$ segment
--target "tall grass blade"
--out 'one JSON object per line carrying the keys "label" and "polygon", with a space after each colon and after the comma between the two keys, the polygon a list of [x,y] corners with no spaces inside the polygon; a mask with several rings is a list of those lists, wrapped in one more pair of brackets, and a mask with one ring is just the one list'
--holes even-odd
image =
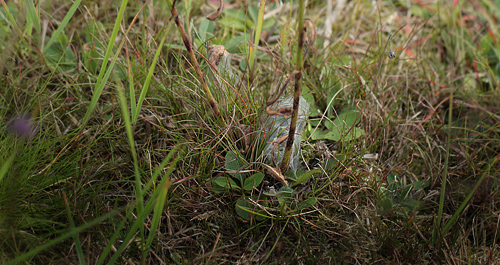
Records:
{"label": "tall grass blade", "polygon": [[256,51],[256,47],[259,45],[261,32],[262,32],[263,22],[263,18],[265,11],[266,0],[261,0],[259,8],[258,15],[257,23],[255,31],[255,36],[253,46],[250,44],[248,64],[250,75],[252,80],[254,75],[254,70]]}
{"label": "tall grass blade", "polygon": [[162,216],[165,203],[167,198],[167,194],[171,184],[170,177],[169,177],[175,168],[177,162],[179,159],[178,157],[170,166],[169,170],[168,170],[159,186],[160,193],[156,201],[156,205],[152,221],[150,232],[146,241],[145,248],[143,251],[143,259],[145,259],[146,254],[150,247],[153,240],[156,235],[156,231],[159,225],[161,216]]}
{"label": "tall grass blade", "polygon": [[[166,38],[166,34],[162,38],[160,44],[157,49],[153,60],[150,67],[145,81],[139,98],[137,103],[137,107],[134,108],[135,112],[133,112],[132,121],[134,124],[137,120],[144,100],[149,89],[151,79],[153,75],[156,64],[157,61],[162,52],[162,48],[164,45]],[[168,32],[170,30],[167,30],[166,33]],[[170,25],[169,28],[167,28],[170,29]]]}
{"label": "tall grass blade", "polygon": [[[40,21],[39,17],[37,13],[34,5],[34,1],[28,0],[24,0],[27,11],[27,18],[28,20],[34,27],[37,33],[40,34],[41,30]],[[29,35],[31,35],[31,32],[32,27],[30,26],[29,25],[27,29],[30,33]]]}
{"label": "tall grass blade", "polygon": [[[143,229],[145,225],[144,222],[147,216],[153,209],[155,205],[156,200],[158,196],[157,189],[154,194],[144,207],[142,213],[138,214],[136,219],[130,228],[123,241],[121,245],[110,259],[107,264],[116,264],[117,259],[123,254],[128,244],[131,240],[136,234],[139,229]],[[140,243],[144,246],[143,242]],[[140,239],[143,240],[143,238]]]}
{"label": "tall grass blade", "polygon": [[6,175],[16,156],[17,155],[18,147],[17,142],[13,152],[9,158],[4,163],[0,169],[0,184],[1,184],[3,179]]}
{"label": "tall grass blade", "polygon": [[128,74],[129,90],[129,98],[131,106],[131,113],[135,113],[136,111],[136,105],[135,92],[134,83],[135,85],[134,79],[134,75],[132,69],[132,65],[128,52],[128,48],[126,48],[126,52],[127,64],[128,68],[127,70]]}
{"label": "tall grass blade", "polygon": [[101,254],[101,255],[96,263],[96,265],[99,265],[103,263],[105,259],[108,255],[112,248],[114,243],[118,237],[121,233],[125,225],[125,223],[127,220],[127,218],[123,218],[123,219],[118,226],[115,233],[113,235],[109,240],[108,244],[106,246]]}
{"label": "tall grass blade", "polygon": [[447,143],[445,160],[441,182],[441,189],[440,194],[438,214],[436,223],[434,228],[433,237],[434,243],[435,243],[442,238],[443,234],[437,234],[439,230],[442,226],[442,218],[444,206],[444,202],[446,190],[446,185],[448,173],[450,150],[451,133],[452,125],[453,98],[453,88],[450,93],[450,99],[449,97],[450,106],[449,104],[448,122]]}
{"label": "tall grass blade", "polygon": [[[126,99],[121,82],[117,79],[117,89],[120,105],[122,116],[124,120],[124,125],[126,130],[127,138],[130,147],[130,151],[133,159],[135,180],[136,197],[137,205],[137,214],[139,215],[142,213],[144,204],[143,203],[144,194],[138,165],[137,154],[135,148],[135,144],[133,136],[132,128],[132,124],[130,119],[130,115],[127,104]],[[141,226],[141,238],[144,239],[144,226]]]}
{"label": "tall grass blade", "polygon": [[[79,238],[79,233],[76,233],[73,237],[77,253],[78,259],[80,264],[86,264],[85,259],[83,255],[83,252]],[[71,212],[69,207],[69,203],[65,194],[63,192],[63,197],[67,215],[68,219],[69,220],[71,229],[74,230],[75,228],[75,224],[73,219],[71,215]]]}
{"label": "tall grass blade", "polygon": [[492,159],[492,160],[489,164],[487,169],[482,175],[476,183],[465,199],[454,213],[450,220],[448,221],[442,231],[441,235],[445,235],[460,216],[463,211],[474,194],[477,190],[484,179],[490,171],[492,166],[499,160],[499,156]]}
{"label": "tall grass blade", "polygon": [[[55,42],[63,30],[67,25],[70,20],[73,16],[80,4],[82,0],[76,0],[72,5],[63,19],[61,23],[57,29],[52,33],[51,37],[46,45],[44,46],[43,51],[46,52],[49,47]],[[111,41],[110,41],[111,44],[115,42]],[[122,20],[120,18],[117,22]],[[105,58],[104,63],[107,59]],[[112,40],[114,39],[113,37]]]}
{"label": "tall grass blade", "polygon": [[70,230],[70,231],[56,238],[51,240],[44,244],[31,250],[16,258],[4,264],[5,265],[12,265],[21,263],[26,261],[38,253],[48,249],[53,246],[58,244],[67,239],[73,237],[79,233],[88,229],[92,227],[100,224],[104,221],[114,216],[119,212],[116,210],[101,216],[85,224]]}
{"label": "tall grass blade", "polygon": [[[109,59],[113,50],[114,45],[126,8],[128,0],[122,0],[122,1],[114,27],[108,44],[99,75],[97,79],[96,86],[94,93],[92,97],[86,113],[81,124],[81,129],[85,126],[89,119],[92,112],[96,106],[97,102],[100,97],[111,72],[113,68],[115,60],[118,55],[119,51],[115,54],[115,57],[108,69],[106,67]],[[125,40],[123,40],[121,46],[122,46]],[[78,1],[78,3],[82,1],[81,0]],[[76,2],[72,7],[76,4]],[[50,39],[53,40],[53,38]]]}

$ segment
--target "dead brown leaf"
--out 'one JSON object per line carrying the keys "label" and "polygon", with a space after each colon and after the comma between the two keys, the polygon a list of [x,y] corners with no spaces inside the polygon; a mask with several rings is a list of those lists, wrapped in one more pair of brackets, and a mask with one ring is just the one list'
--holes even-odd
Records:
{"label": "dead brown leaf", "polygon": [[220,0],[220,3],[218,9],[214,12],[206,17],[208,20],[213,21],[217,20],[221,15],[224,9],[224,4],[223,0]]}

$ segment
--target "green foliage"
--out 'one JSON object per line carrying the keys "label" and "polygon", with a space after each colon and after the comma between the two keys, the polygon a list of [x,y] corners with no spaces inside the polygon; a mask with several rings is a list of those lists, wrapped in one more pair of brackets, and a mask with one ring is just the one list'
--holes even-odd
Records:
{"label": "green foliage", "polygon": [[69,45],[68,37],[64,34],[60,34],[57,40],[52,43],[44,52],[44,57],[47,64],[53,71],[61,71],[67,74],[75,71],[76,69],[77,60],[75,55]]}
{"label": "green foliage", "polygon": [[261,205],[267,207],[268,201],[272,197],[277,197],[280,209],[284,209],[285,206],[295,211],[299,211],[313,206],[316,202],[316,198],[310,198],[303,202],[297,204],[293,196],[296,191],[292,187],[308,182],[315,174],[321,173],[321,170],[317,169],[309,171],[300,171],[296,174],[290,170],[287,173],[288,178],[293,181],[290,187],[283,186],[277,193],[265,192],[265,196],[258,197],[247,195],[253,193],[253,190],[258,188],[263,181],[265,176],[262,172],[258,172],[251,175],[247,173],[241,173],[246,164],[239,158],[238,154],[232,151],[227,151],[225,158],[225,169],[229,176],[217,177],[212,182],[213,190],[218,193],[231,192],[237,192],[240,196],[237,200],[235,206],[236,213],[242,218],[246,220],[250,220],[254,219],[261,222],[265,217],[270,218],[264,210],[255,208],[249,201],[249,199],[256,201]]}
{"label": "green foliage", "polygon": [[228,173],[235,178],[241,183],[242,185],[245,178],[244,174],[239,172],[243,169],[244,165],[245,167],[245,163],[238,155],[238,154],[232,151],[230,151],[226,153],[225,160],[225,168]]}
{"label": "green foliage", "polygon": [[243,189],[247,191],[250,191],[257,187],[258,187],[263,180],[264,176],[264,174],[259,172],[259,173],[254,174],[244,180]]}
{"label": "green foliage", "polygon": [[[360,121],[361,115],[359,110],[354,106],[349,105],[344,107],[338,115],[330,115],[329,117],[322,119],[318,117],[310,120],[308,128],[311,134],[310,138],[313,140],[321,140],[323,139],[335,141],[340,141],[342,140],[348,142],[357,139],[364,134],[364,130],[355,126]],[[320,128],[320,121],[324,128]]]}
{"label": "green foliage", "polygon": [[[242,218],[246,220],[249,220],[254,219],[257,221],[262,221],[269,217],[267,216],[265,211],[259,208],[248,202],[249,197],[241,196],[243,197],[238,198],[235,205],[236,213]],[[266,208],[267,204],[265,201],[259,200],[258,204]],[[256,199],[258,198],[254,197],[252,198]]]}
{"label": "green foliage", "polygon": [[417,198],[413,198],[410,194],[427,188],[431,185],[429,181],[420,181],[410,184],[403,185],[403,179],[394,173],[390,173],[386,179],[387,185],[381,185],[378,189],[378,201],[380,209],[385,213],[395,213],[403,215],[406,215],[411,212],[422,209],[424,206],[423,202]]}

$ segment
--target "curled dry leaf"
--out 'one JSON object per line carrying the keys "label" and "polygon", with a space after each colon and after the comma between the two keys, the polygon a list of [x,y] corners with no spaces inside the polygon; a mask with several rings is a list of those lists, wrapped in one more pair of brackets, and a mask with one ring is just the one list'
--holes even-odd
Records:
{"label": "curled dry leaf", "polygon": [[274,168],[270,166],[263,163],[261,163],[267,170],[269,174],[271,174],[275,179],[279,181],[284,185],[288,185],[288,183],[285,179],[285,178],[281,172],[279,168]]}
{"label": "curled dry leaf", "polygon": [[223,0],[220,0],[220,3],[218,9],[214,12],[206,17],[208,20],[213,21],[214,21],[220,17],[223,11],[224,7],[224,5]]}
{"label": "curled dry leaf", "polygon": [[313,44],[315,42],[316,36],[316,30],[313,22],[309,19],[305,19],[304,22],[303,28],[305,35],[305,40],[304,40],[309,46]]}
{"label": "curled dry leaf", "polygon": [[276,111],[272,110],[270,107],[266,107],[266,113],[269,115],[277,115],[285,117],[285,118],[290,117],[291,117],[293,112],[293,108],[291,107],[282,107],[280,108]]}
{"label": "curled dry leaf", "polygon": [[283,136],[278,139],[275,142],[272,149],[273,152],[278,148],[279,144],[280,144],[285,141],[288,137],[288,134],[287,134]]}

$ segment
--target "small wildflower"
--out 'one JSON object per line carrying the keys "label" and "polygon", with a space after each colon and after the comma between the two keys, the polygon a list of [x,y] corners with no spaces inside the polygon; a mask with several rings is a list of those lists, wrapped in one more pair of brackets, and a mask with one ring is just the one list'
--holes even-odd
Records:
{"label": "small wildflower", "polygon": [[19,138],[25,138],[29,139],[33,137],[35,134],[35,126],[33,121],[32,120],[30,115],[21,115],[9,122],[8,130]]}

